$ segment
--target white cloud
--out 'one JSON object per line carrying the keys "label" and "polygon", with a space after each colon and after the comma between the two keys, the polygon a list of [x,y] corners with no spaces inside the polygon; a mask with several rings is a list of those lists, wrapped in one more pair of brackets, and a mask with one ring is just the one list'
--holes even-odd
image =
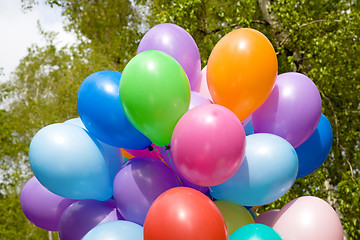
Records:
{"label": "white cloud", "polygon": [[44,30],[49,31],[60,32],[57,38],[57,42],[59,46],[69,43],[75,42],[75,38],[72,34],[68,33],[63,30],[63,19],[61,16],[61,10],[58,8],[51,8],[42,3],[39,5],[34,7],[31,11],[24,13],[21,9],[21,0],[0,0],[0,67],[4,68],[5,76],[0,76],[0,82],[2,82],[9,79],[10,73],[15,70],[16,67],[19,63],[21,58],[25,57],[27,53],[27,49],[33,44],[44,44],[37,27],[37,21],[39,21]]}

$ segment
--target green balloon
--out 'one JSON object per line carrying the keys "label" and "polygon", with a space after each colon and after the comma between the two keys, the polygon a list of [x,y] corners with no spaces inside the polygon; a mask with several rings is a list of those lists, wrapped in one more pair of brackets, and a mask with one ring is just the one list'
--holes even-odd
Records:
{"label": "green balloon", "polygon": [[162,146],[169,144],[174,129],[176,124],[181,117],[188,109],[190,101],[190,85],[186,73],[178,62],[171,56],[163,52],[152,50],[148,50],[137,55],[125,66],[120,83],[120,96],[124,112],[133,126],[150,139],[155,145]]}
{"label": "green balloon", "polygon": [[284,240],[275,230],[268,226],[261,224],[256,223],[252,223],[239,228],[232,234],[230,236],[229,240]]}

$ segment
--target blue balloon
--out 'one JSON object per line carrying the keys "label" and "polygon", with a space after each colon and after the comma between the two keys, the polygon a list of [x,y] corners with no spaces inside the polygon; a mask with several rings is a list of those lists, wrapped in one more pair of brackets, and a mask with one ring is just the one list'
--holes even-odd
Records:
{"label": "blue balloon", "polygon": [[252,119],[250,119],[248,123],[244,126],[244,131],[245,129],[246,136],[253,134],[254,134],[253,124],[252,123]]}
{"label": "blue balloon", "polygon": [[274,229],[268,226],[261,224],[257,223],[253,223],[251,224],[245,225],[236,230],[229,238],[229,240],[284,240]]}
{"label": "blue balloon", "polygon": [[135,149],[139,150],[144,149],[151,145],[151,141],[141,133],[129,122],[124,113],[121,103],[119,88],[121,76],[121,72],[111,71],[101,71],[92,74],[84,80],[79,89],[77,99],[77,106],[79,115],[86,128],[90,132],[99,140],[109,145],[121,148],[130,149]]}
{"label": "blue balloon", "polygon": [[[112,183],[117,173],[120,169],[124,161],[123,162],[123,157],[121,152],[121,148],[114,147],[105,143],[104,143],[99,140],[99,142],[103,150],[108,161],[109,168],[110,172],[111,180]],[[63,122],[65,123],[74,125],[82,128],[86,130],[87,130],[80,118],[74,118]]]}
{"label": "blue balloon", "polygon": [[34,174],[41,184],[54,193],[65,198],[76,199],[93,199],[103,201],[109,199],[112,195],[112,184],[110,176],[109,167],[103,153],[100,145],[96,138],[87,131],[74,125],[61,123],[56,123],[45,127],[38,131],[33,138],[30,144],[29,151],[29,159],[32,170]]}
{"label": "blue balloon", "polygon": [[331,125],[329,121],[324,114],[321,114],[320,120],[313,134],[301,145],[295,149],[297,153],[299,161],[299,169],[298,173],[297,178],[301,178],[310,174],[316,170],[321,166],[328,156],[330,152],[332,146],[333,136]]}
{"label": "blue balloon", "polygon": [[291,187],[296,179],[298,168],[298,161],[295,149],[284,139],[276,135],[265,133],[258,133],[246,137],[246,142],[245,159],[237,172],[228,180],[222,184],[211,187],[210,194],[216,199],[230,201],[245,206],[261,206],[273,202],[285,194]]}
{"label": "blue balloon", "polygon": [[95,227],[86,234],[81,240],[143,240],[143,227],[135,223],[129,221],[119,220],[117,221],[113,221],[100,224]]}

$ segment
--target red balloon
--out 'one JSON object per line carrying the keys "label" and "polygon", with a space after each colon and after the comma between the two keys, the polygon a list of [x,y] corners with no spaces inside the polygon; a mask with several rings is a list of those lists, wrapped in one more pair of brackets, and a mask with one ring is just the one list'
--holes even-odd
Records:
{"label": "red balloon", "polygon": [[177,187],[168,190],[159,196],[154,202],[150,208],[146,217],[144,225],[144,240],[197,240],[201,239],[212,240],[227,240],[228,236],[225,222],[221,213],[213,202],[206,196],[200,192],[191,188],[183,187]]}

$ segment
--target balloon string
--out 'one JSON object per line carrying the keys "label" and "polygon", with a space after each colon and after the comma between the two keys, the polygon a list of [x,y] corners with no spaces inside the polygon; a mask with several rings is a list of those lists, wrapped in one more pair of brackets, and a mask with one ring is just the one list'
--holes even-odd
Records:
{"label": "balloon string", "polygon": [[209,187],[210,192],[212,192],[214,191],[210,188],[212,187]]}
{"label": "balloon string", "polygon": [[171,166],[174,167],[174,164],[173,163],[169,152],[171,151],[167,149],[167,146],[165,149],[166,154],[167,153]]}

